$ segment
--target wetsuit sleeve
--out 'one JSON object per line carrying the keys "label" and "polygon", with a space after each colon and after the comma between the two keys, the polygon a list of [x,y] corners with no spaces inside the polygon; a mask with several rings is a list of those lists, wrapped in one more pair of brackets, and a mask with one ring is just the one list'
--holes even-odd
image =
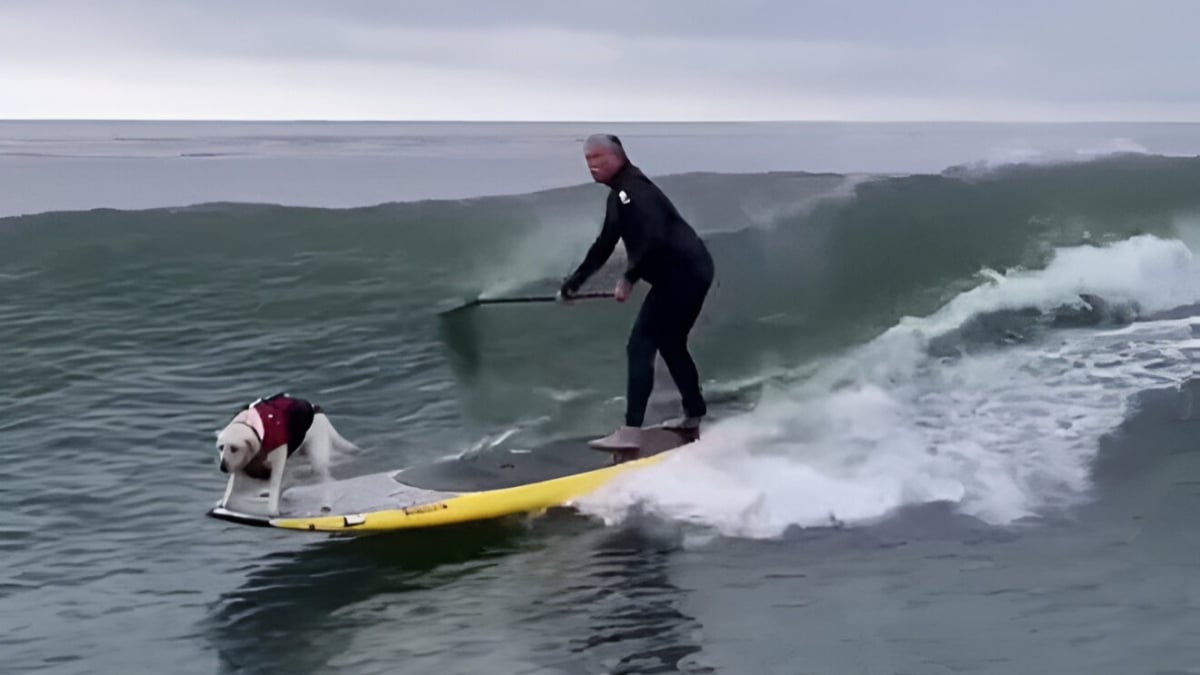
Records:
{"label": "wetsuit sleeve", "polygon": [[644,190],[633,196],[631,202],[633,208],[634,226],[640,231],[636,247],[628,251],[628,262],[624,277],[632,285],[644,277],[646,269],[653,265],[659,251],[665,245],[668,235],[668,227],[669,211],[664,196],[652,190]]}
{"label": "wetsuit sleeve", "polygon": [[564,295],[570,295],[576,293],[581,285],[608,260],[612,253],[619,238],[619,231],[617,225],[617,213],[614,199],[610,196],[607,205],[605,218],[601,232],[590,247],[584,259],[576,270],[564,280],[561,289]]}

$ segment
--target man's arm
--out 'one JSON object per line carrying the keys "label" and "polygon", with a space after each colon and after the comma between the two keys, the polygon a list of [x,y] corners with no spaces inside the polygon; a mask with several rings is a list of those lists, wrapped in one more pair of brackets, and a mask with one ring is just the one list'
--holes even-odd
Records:
{"label": "man's arm", "polygon": [[607,261],[611,255],[619,238],[616,209],[614,199],[610,197],[607,205],[605,218],[601,232],[590,247],[584,259],[576,270],[562,283],[561,292],[563,296],[573,295],[578,291],[579,287]]}

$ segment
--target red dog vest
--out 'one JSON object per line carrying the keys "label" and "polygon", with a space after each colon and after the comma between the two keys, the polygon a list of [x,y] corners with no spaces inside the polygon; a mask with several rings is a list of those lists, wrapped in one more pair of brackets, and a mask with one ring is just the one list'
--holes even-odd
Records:
{"label": "red dog vest", "polygon": [[286,445],[286,454],[290,457],[303,442],[312,423],[315,413],[320,410],[304,400],[291,397],[283,393],[271,397],[257,400],[249,406],[246,422],[258,435],[261,442],[261,450],[245,468],[246,474],[261,481],[270,478],[270,471],[265,462],[268,454],[276,448]]}

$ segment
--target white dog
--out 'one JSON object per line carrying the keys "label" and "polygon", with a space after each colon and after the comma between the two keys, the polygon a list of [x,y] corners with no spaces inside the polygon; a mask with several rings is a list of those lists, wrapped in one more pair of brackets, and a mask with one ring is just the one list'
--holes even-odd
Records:
{"label": "white dog", "polygon": [[216,443],[220,458],[220,470],[231,475],[221,505],[227,504],[233,488],[236,475],[240,473],[255,479],[268,481],[268,516],[278,516],[285,466],[289,458],[298,452],[305,457],[323,483],[331,480],[330,467],[335,450],[358,449],[336,431],[321,408],[307,401],[282,393],[268,398],[256,400],[236,415],[218,434]]}

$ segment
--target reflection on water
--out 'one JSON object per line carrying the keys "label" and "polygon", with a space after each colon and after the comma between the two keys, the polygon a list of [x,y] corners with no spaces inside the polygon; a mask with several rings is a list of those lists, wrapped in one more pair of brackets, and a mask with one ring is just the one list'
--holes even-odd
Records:
{"label": "reflection on water", "polygon": [[356,625],[352,610],[344,615],[342,611],[377,595],[436,588],[487,567],[493,559],[517,549],[517,528],[502,521],[455,528],[344,539],[330,538],[294,552],[268,554],[244,572],[246,580],[239,588],[218,598],[208,622],[208,636],[218,650],[224,672],[319,672],[332,655],[340,654]]}
{"label": "reflection on water", "polygon": [[230,574],[245,574],[245,582],[215,602],[204,628],[225,673],[310,672],[481,672],[591,672],[632,673],[712,672],[690,661],[701,651],[699,623],[678,609],[684,592],[670,582],[670,560],[678,545],[674,538],[637,525],[609,530],[567,511],[553,511],[531,524],[519,519],[355,539],[317,541],[297,551],[271,554]]}
{"label": "reflection on water", "polygon": [[628,673],[713,672],[709,669],[689,664],[687,658],[701,651],[698,621],[680,611],[679,606],[683,591],[669,581],[669,563],[674,547],[639,529],[621,529],[604,535],[595,547],[591,567],[585,577],[592,583],[581,606],[588,608],[588,628],[572,640],[572,651],[615,657],[608,673]]}

